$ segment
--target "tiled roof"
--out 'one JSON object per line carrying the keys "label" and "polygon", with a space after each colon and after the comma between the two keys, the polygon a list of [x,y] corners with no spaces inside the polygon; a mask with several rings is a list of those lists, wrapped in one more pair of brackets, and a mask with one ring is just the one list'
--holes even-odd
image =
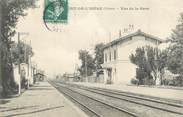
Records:
{"label": "tiled roof", "polygon": [[139,35],[147,37],[153,40],[157,40],[160,44],[161,43],[165,41],[161,39],[152,35],[145,33],[140,30],[137,30],[137,31],[128,35],[124,36],[112,41],[112,42],[106,44],[103,49],[105,49],[116,44],[118,44],[118,43],[123,41],[131,37]]}

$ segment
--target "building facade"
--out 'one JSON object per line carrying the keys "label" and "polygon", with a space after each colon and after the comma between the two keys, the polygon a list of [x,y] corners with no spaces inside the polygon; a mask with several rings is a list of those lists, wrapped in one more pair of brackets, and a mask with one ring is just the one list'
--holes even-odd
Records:
{"label": "building facade", "polygon": [[145,33],[140,30],[137,31],[137,32],[130,34],[126,36],[122,37],[107,44],[106,45],[104,48],[103,55],[104,53],[104,62],[102,65],[102,66],[104,70],[104,83],[124,84],[130,84],[130,80],[136,76],[136,66],[130,62],[129,56],[133,53],[135,52],[136,48],[146,46],[159,47],[157,46],[163,42],[160,38],[159,38]]}

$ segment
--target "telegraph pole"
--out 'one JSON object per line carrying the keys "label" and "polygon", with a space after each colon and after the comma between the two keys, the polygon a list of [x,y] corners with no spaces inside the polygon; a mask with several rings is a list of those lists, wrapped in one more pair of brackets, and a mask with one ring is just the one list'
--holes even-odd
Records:
{"label": "telegraph pole", "polygon": [[[0,3],[0,89],[2,86],[2,31],[1,33],[2,29],[2,1],[0,1],[1,5]],[[1,90],[0,92],[1,94]]]}
{"label": "telegraph pole", "polygon": [[119,31],[119,38],[121,38],[122,37],[121,28]]}
{"label": "telegraph pole", "polygon": [[18,60],[18,68],[19,76],[19,80],[18,85],[19,83],[18,88],[18,93],[20,96],[21,92],[21,78],[20,65],[20,32],[18,32],[18,57],[19,55]]}
{"label": "telegraph pole", "polygon": [[18,50],[19,56],[18,63],[18,67],[19,77],[20,75],[19,80],[19,87],[18,94],[22,93],[21,92],[21,76],[20,63],[21,65],[20,57],[21,53],[20,52],[20,36],[23,35],[28,35],[29,33],[22,32],[18,32]]}
{"label": "telegraph pole", "polygon": [[85,72],[86,82],[88,82],[87,73],[88,72],[87,67],[87,52],[85,55]]}
{"label": "telegraph pole", "polygon": [[29,52],[27,55],[27,49],[26,40],[24,40],[24,52],[25,50],[24,54],[24,58],[25,60],[24,61],[27,66],[26,73],[27,84],[26,87],[28,90],[29,86]]}

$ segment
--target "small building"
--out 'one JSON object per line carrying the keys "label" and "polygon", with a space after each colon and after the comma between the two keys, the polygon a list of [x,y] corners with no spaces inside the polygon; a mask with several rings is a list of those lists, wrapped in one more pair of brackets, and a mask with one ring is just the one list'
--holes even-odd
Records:
{"label": "small building", "polygon": [[68,81],[73,82],[81,80],[80,79],[80,77],[78,73],[72,73],[68,74],[70,73],[67,73],[63,74],[64,81]]}
{"label": "small building", "polygon": [[136,76],[136,69],[137,67],[133,64],[131,62],[129,58],[130,55],[135,52],[136,48],[144,46],[149,46],[156,47],[163,42],[160,38],[145,33],[140,30],[139,30],[134,33],[130,34],[115,40],[105,45],[103,53],[104,55],[104,64],[103,62],[102,67],[104,70],[104,83],[113,83],[117,84],[119,83],[126,84],[130,84],[130,80]]}
{"label": "small building", "polygon": [[44,81],[45,77],[46,76],[42,73],[37,73],[33,75],[35,76],[34,77],[36,82],[43,81]]}
{"label": "small building", "polygon": [[46,76],[44,71],[39,69],[40,70],[36,70],[36,73],[34,75],[34,82],[44,81],[46,77]]}

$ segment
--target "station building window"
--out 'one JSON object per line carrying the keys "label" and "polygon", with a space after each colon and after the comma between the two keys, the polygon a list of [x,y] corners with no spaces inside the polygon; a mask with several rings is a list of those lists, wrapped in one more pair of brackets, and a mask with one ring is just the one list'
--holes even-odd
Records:
{"label": "station building window", "polygon": [[114,50],[114,60],[118,59],[117,58],[117,52],[118,51]]}
{"label": "station building window", "polygon": [[109,59],[111,62],[111,51],[109,54]]}
{"label": "station building window", "polygon": [[105,62],[107,62],[107,53],[105,53]]}

